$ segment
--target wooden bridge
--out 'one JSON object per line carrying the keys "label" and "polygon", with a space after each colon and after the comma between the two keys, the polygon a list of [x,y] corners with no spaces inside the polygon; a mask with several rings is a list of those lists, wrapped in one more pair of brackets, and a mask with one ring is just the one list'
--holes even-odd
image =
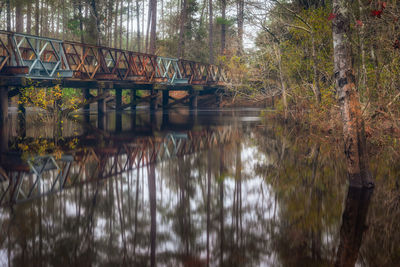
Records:
{"label": "wooden bridge", "polygon": [[[88,110],[90,103],[97,102],[99,114],[103,114],[106,110],[105,99],[109,90],[115,90],[115,104],[117,111],[129,107],[122,105],[122,89],[129,89],[131,93],[130,108],[135,109],[137,104],[144,101],[149,103],[150,109],[156,109],[158,105],[159,92],[162,91],[162,107],[167,108],[176,103],[188,102],[193,108],[197,108],[197,97],[200,92],[213,94],[217,89],[225,87],[228,75],[224,67],[202,63],[124,50],[30,35],[12,32],[0,31],[0,121],[5,123],[7,116],[8,103],[7,99],[18,95],[20,88],[32,86],[41,87],[51,87],[59,84],[62,88],[82,88],[84,97],[81,105]],[[168,92],[176,90],[183,90],[188,92],[188,96],[184,99],[173,99]],[[149,96],[141,98],[136,94],[136,90],[149,90]],[[97,89],[97,97],[90,94],[90,89]]]}

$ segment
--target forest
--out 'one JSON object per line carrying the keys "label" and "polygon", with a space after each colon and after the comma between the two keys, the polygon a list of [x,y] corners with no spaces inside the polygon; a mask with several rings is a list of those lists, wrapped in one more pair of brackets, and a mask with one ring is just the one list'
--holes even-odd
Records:
{"label": "forest", "polygon": [[[0,25],[5,30],[113,47],[177,58],[220,64],[229,68],[231,75],[231,88],[237,95],[255,101],[273,104],[279,110],[287,112],[293,118],[309,121],[326,122],[327,116],[334,119],[337,112],[336,91],[334,87],[332,24],[336,16],[332,9],[332,1],[318,0],[279,1],[215,0],[202,1],[188,0],[138,0],[132,1],[110,0],[63,1],[55,0],[2,0],[0,8]],[[398,129],[399,95],[399,69],[400,47],[399,22],[400,6],[397,1],[357,0],[349,4],[350,39],[356,82],[364,115],[367,122],[380,117],[385,121],[385,130]]]}

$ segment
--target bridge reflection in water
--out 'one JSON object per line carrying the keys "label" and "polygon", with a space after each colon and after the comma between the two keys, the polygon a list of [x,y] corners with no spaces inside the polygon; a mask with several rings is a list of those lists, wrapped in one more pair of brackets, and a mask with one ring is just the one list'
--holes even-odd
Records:
{"label": "bridge reflection in water", "polygon": [[[165,111],[158,113],[151,113],[146,124],[136,125],[137,118],[143,119],[135,113],[131,114],[125,114],[131,121],[130,128],[122,128],[122,113],[117,114],[115,128],[111,132],[97,128],[86,119],[82,120],[76,120],[82,127],[82,135],[78,136],[66,136],[54,129],[52,138],[33,138],[37,140],[41,139],[47,143],[67,143],[71,140],[78,141],[74,149],[67,148],[54,155],[29,155],[29,150],[23,155],[15,151],[5,151],[2,157],[0,177],[1,182],[0,191],[0,205],[6,203],[18,203],[61,191],[65,188],[85,183],[117,176],[127,172],[177,157],[181,158],[187,155],[210,149],[215,145],[230,142],[238,138],[239,131],[231,125],[220,125],[196,126],[197,120],[197,113],[188,110],[187,116],[178,115],[181,122],[174,123],[170,121],[170,115],[181,110]],[[20,131],[18,128],[12,139],[13,147],[20,147],[18,143]],[[158,116],[162,116],[161,125],[157,121]],[[29,140],[30,136],[25,134],[25,140]]]}

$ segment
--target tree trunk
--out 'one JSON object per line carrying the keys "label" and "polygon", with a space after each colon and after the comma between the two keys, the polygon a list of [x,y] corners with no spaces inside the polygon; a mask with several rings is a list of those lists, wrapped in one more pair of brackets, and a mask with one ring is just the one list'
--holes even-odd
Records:
{"label": "tree trunk", "polygon": [[185,46],[185,30],[186,18],[187,0],[183,0],[181,10],[179,25],[179,36],[178,49],[177,54],[178,58],[183,58],[185,53],[184,54]]}
{"label": "tree trunk", "polygon": [[347,166],[349,177],[350,186],[357,187],[368,186],[372,186],[372,182],[369,178],[368,167],[368,160],[366,148],[366,139],[364,129],[364,122],[362,116],[358,92],[356,88],[352,60],[352,55],[350,38],[351,34],[350,29],[350,19],[348,1],[342,0],[333,0],[333,12],[336,16],[333,20],[333,25],[334,63],[334,70],[336,81],[336,89],[338,93],[340,107],[343,124],[343,133]]}
{"label": "tree trunk", "polygon": [[243,51],[243,37],[244,19],[244,0],[238,0],[238,4],[237,2],[238,7],[237,9],[238,15],[237,13],[238,19],[237,23],[238,25],[238,54],[241,55],[242,55]]}
{"label": "tree trunk", "polygon": [[282,102],[284,110],[284,120],[286,121],[288,118],[288,112],[287,95],[283,72],[282,68],[281,59],[281,54],[280,47],[276,45],[275,48],[277,61],[278,65],[279,75],[281,86],[281,90]]}
{"label": "tree trunk", "polygon": [[150,52],[149,51],[149,35],[151,23],[151,18],[152,12],[151,8],[152,2],[154,0],[149,0],[148,8],[148,12],[147,27],[146,32],[145,49],[146,53]]}
{"label": "tree trunk", "polygon": [[319,105],[321,101],[321,95],[319,81],[319,77],[317,60],[315,44],[315,36],[314,32],[311,32],[312,51],[313,66],[314,78],[314,83],[313,88],[316,101]]}
{"label": "tree trunk", "polygon": [[96,43],[97,45],[101,45],[101,33],[100,24],[100,20],[98,12],[98,8],[96,4],[96,0],[92,0],[91,3],[91,12],[95,20],[96,26]]}
{"label": "tree trunk", "polygon": [[39,0],[36,0],[35,5],[35,35],[39,36],[39,28],[40,24],[39,20],[40,12],[39,14],[40,10],[39,5]]}
{"label": "tree trunk", "polygon": [[151,24],[150,43],[150,52],[151,54],[155,54],[156,52],[156,32],[157,14],[157,0],[151,0]]}
{"label": "tree trunk", "polygon": [[120,4],[120,21],[119,38],[119,48],[122,49],[122,41],[123,25],[123,1],[121,1]]}
{"label": "tree trunk", "polygon": [[221,0],[221,8],[222,18],[223,22],[221,26],[221,55],[224,55],[225,53],[226,34],[226,0]]}
{"label": "tree trunk", "polygon": [[113,34],[114,38],[114,48],[117,48],[118,34],[118,17],[119,1],[117,0],[115,2],[115,13],[114,30],[114,36]]}
{"label": "tree trunk", "polygon": [[129,50],[129,41],[130,35],[129,37],[130,31],[130,16],[131,12],[130,14],[131,4],[131,0],[128,1],[127,16],[127,26],[126,43],[126,50]]}
{"label": "tree trunk", "polygon": [[11,11],[10,0],[6,0],[7,2],[6,1],[7,6],[6,17],[7,31],[11,31]]}
{"label": "tree trunk", "polygon": [[42,31],[41,35],[44,36],[49,36],[49,23],[48,25],[49,18],[48,5],[48,1],[46,0],[47,1],[42,1],[41,16],[41,23]]}
{"label": "tree trunk", "polygon": [[212,0],[209,0],[209,63],[212,64],[214,63],[213,46],[213,5]]}
{"label": "tree trunk", "polygon": [[140,11],[139,0],[136,0],[136,9],[137,31],[137,46],[138,52],[141,52],[141,45],[140,22]]}
{"label": "tree trunk", "polygon": [[31,34],[32,24],[32,2],[30,1],[28,1],[27,6],[27,19],[26,32],[29,34]]}
{"label": "tree trunk", "polygon": [[112,25],[113,7],[113,3],[110,1],[108,5],[108,22],[107,29],[108,33],[107,38],[108,38],[107,43],[111,48],[112,46]]}
{"label": "tree trunk", "polygon": [[15,0],[15,26],[15,31],[18,32],[23,32],[23,3],[21,0],[17,0],[16,2]]}

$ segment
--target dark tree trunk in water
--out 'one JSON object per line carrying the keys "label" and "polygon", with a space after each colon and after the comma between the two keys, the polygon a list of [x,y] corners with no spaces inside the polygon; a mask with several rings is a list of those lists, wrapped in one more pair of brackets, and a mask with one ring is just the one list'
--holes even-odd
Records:
{"label": "dark tree trunk in water", "polygon": [[373,190],[371,189],[349,187],[349,188],[345,204],[345,208],[342,217],[342,223],[340,231],[340,242],[337,253],[335,264],[335,266],[342,267],[349,266],[355,266],[362,241],[363,234],[366,229],[366,219],[369,205]]}
{"label": "dark tree trunk in water", "polygon": [[333,21],[334,66],[336,85],[336,89],[338,93],[343,125],[343,131],[345,150],[350,186],[360,187],[365,186],[372,186],[373,184],[369,177],[368,168],[368,160],[366,148],[366,139],[364,129],[364,122],[362,116],[358,92],[355,85],[355,77],[352,62],[352,55],[350,37],[350,19],[348,7],[348,1],[342,0],[333,0],[333,13],[335,17]]}

